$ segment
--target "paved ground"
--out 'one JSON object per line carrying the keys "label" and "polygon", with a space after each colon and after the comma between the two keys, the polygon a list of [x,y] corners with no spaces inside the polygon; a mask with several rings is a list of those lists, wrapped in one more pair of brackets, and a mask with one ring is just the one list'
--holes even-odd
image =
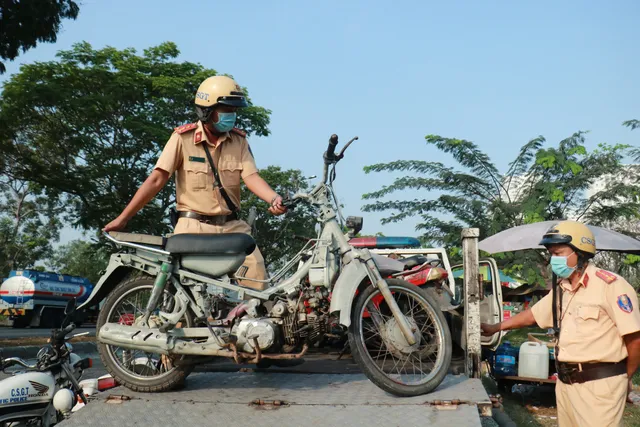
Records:
{"label": "paved ground", "polygon": [[[51,329],[43,328],[25,328],[15,329],[11,327],[0,327],[0,339],[13,339],[27,337],[47,337],[51,335]],[[74,334],[85,332],[89,332],[91,336],[95,336],[95,327],[87,327],[85,328],[79,328],[74,331]]]}
{"label": "paved ground", "polygon": [[[354,396],[339,395],[338,390],[333,388],[345,382],[361,385],[378,393],[383,393],[366,380],[351,357],[347,355],[337,361],[337,353],[321,354],[308,354],[303,364],[287,367],[272,367],[265,371],[276,375],[261,375],[254,365],[237,365],[224,359],[214,363],[198,365],[188,380],[187,390],[175,393],[176,397],[190,401],[188,406],[160,401],[147,401],[154,398],[161,400],[162,396],[145,395],[143,400],[137,399],[127,403],[127,408],[119,407],[115,414],[111,404],[97,409],[103,410],[74,414],[67,423],[71,426],[78,425],[87,426],[89,418],[94,426],[113,425],[110,415],[119,414],[124,425],[131,415],[140,412],[157,412],[159,418],[180,415],[184,420],[197,415],[192,401],[194,397],[187,393],[189,388],[194,388],[199,400],[226,399],[229,393],[234,391],[242,396],[243,405],[223,405],[219,407],[231,412],[226,417],[238,425],[256,425],[253,421],[248,424],[237,423],[237,411],[248,410],[247,403],[253,399],[242,391],[248,385],[232,381],[232,385],[211,381],[217,375],[238,375],[246,381],[268,381],[282,373],[291,373],[288,384],[298,384],[294,388],[301,388],[298,382],[311,381],[319,382],[323,378],[336,378],[341,381],[330,381],[324,388],[326,394],[316,397],[323,402],[327,399],[338,401],[365,398],[355,391]],[[309,425],[340,425],[346,420],[351,420],[350,425],[374,426],[378,425],[395,426],[398,419],[403,419],[402,426],[422,425],[426,422],[433,425],[466,425],[480,427],[479,420],[469,424],[468,417],[477,419],[477,407],[462,405],[455,411],[448,410],[438,411],[422,404],[414,406],[401,405],[391,406],[378,402],[378,398],[367,399],[366,410],[360,405],[336,405],[328,412],[325,404],[293,405],[291,415],[298,411],[296,418],[312,415],[316,422]],[[84,373],[83,379],[97,378],[107,373],[97,354],[78,354],[83,357],[89,356],[93,358],[93,367]],[[190,422],[193,427],[211,425],[209,414],[214,406],[209,402],[200,402],[200,419]],[[260,415],[261,425],[283,427],[281,414],[268,412],[274,419],[270,421]],[[303,390],[315,397],[317,385]],[[114,394],[131,394],[127,389],[113,389]],[[482,421],[483,427],[495,427],[488,418]],[[216,392],[204,395],[196,390],[205,388]],[[0,380],[7,378],[8,374],[0,373]],[[280,397],[280,387],[273,388]],[[454,393],[457,399],[464,393]],[[203,384],[197,379],[204,379],[208,378]],[[334,374],[357,374],[343,376]],[[256,374],[241,374],[252,371]],[[184,413],[178,414],[180,407]],[[218,411],[217,416],[225,415]],[[157,422],[149,425],[161,425]],[[301,378],[305,381],[294,380]]]}

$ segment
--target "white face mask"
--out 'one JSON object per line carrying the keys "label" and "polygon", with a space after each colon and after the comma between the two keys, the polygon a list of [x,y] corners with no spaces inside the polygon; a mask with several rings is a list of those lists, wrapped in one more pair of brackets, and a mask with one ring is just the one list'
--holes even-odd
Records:
{"label": "white face mask", "polygon": [[216,130],[220,132],[228,132],[232,130],[236,122],[237,116],[235,112],[228,112],[226,113],[218,113],[218,118],[219,116],[218,122],[213,124]]}
{"label": "white face mask", "polygon": [[567,263],[568,259],[574,252],[573,252],[567,256],[552,256],[550,263],[553,271],[558,277],[562,278],[566,278],[570,277],[573,272],[575,271],[575,267],[569,267]]}

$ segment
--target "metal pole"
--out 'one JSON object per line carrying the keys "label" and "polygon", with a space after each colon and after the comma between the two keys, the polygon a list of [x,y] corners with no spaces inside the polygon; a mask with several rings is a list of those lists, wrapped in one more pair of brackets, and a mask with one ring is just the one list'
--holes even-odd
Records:
{"label": "metal pole", "polygon": [[478,248],[479,228],[462,229],[463,269],[464,267],[464,288],[465,292],[464,299],[465,341],[466,345],[465,352],[465,369],[466,375],[470,378],[480,378],[481,344],[480,317],[480,294],[481,292],[479,280],[479,255]]}

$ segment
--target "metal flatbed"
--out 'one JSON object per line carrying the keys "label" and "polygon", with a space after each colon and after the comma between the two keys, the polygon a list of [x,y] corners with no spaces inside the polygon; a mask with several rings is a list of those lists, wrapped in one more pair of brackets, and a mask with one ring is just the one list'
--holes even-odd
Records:
{"label": "metal flatbed", "polygon": [[109,390],[98,396],[86,406],[59,425],[63,427],[82,426],[100,427],[105,426],[144,426],[181,425],[190,427],[222,425],[274,427],[323,426],[424,426],[458,426],[481,427],[480,415],[491,416],[491,402],[480,380],[450,374],[435,391],[427,395],[409,398],[398,398],[379,389],[361,374],[313,374],[262,372],[215,372],[211,373],[194,373],[188,378],[184,389],[173,392],[151,394],[134,392],[122,387]]}

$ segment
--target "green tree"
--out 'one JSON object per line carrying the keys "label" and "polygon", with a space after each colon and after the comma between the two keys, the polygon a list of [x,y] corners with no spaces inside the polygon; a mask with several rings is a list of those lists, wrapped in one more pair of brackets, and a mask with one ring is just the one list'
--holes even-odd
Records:
{"label": "green tree", "polygon": [[[623,122],[623,125],[633,130],[640,128],[640,120],[637,120],[633,119],[635,120],[630,120]],[[630,151],[630,154],[634,160],[636,162],[640,163],[640,148],[635,148]],[[639,177],[635,177],[639,179],[640,179]]]}
{"label": "green tree", "polygon": [[[0,149],[3,153],[5,165],[10,163],[13,176],[36,183],[49,191],[63,195],[68,209],[64,219],[80,229],[99,229],[118,215],[150,172],[174,127],[195,120],[194,95],[201,80],[218,73],[195,63],[174,61],[180,53],[174,43],[166,43],[145,50],[141,56],[132,49],[118,50],[111,47],[95,50],[87,43],[79,43],[71,50],[58,52],[58,60],[26,65],[4,85],[0,102]],[[129,224],[130,229],[141,233],[160,234],[168,231],[168,208],[175,200],[174,182],[170,182]],[[250,134],[265,136],[269,134],[268,128],[270,111],[253,105],[240,111],[238,125]]]}
{"label": "green tree", "polygon": [[48,260],[47,265],[48,269],[57,273],[83,277],[95,284],[100,277],[100,273],[106,268],[109,259],[109,255],[105,246],[81,240],[75,240],[57,248]]}
{"label": "green tree", "polygon": [[40,188],[36,185],[6,177],[0,177],[0,278],[6,277],[11,270],[33,267],[35,263],[48,255],[51,251],[51,243],[58,239],[60,224],[59,217],[61,209],[55,198],[47,197]]}
{"label": "green tree", "polygon": [[[460,232],[463,227],[479,227],[481,239],[514,226],[541,221],[572,218],[596,225],[620,219],[638,219],[640,215],[640,185],[625,178],[630,174],[639,174],[638,166],[631,165],[623,167],[622,161],[630,152],[630,146],[602,144],[590,153],[585,147],[585,132],[578,132],[553,147],[543,147],[546,141],[541,136],[526,143],[505,173],[500,173],[498,166],[471,141],[431,135],[426,137],[427,143],[452,156],[461,167],[448,167],[442,163],[417,160],[400,161],[366,166],[365,172],[412,172],[414,175],[397,178],[393,183],[363,197],[371,202],[364,206],[364,211],[392,211],[382,223],[401,221],[407,217],[419,216],[422,220],[417,227],[424,241],[434,245],[445,245],[452,254],[459,254]],[[519,276],[531,283],[545,283],[547,269],[541,268],[545,260],[544,251],[497,255],[507,273]],[[389,200],[388,196],[403,190],[407,190],[432,196],[410,200]],[[591,195],[588,190],[596,182],[604,183],[603,188]]]}
{"label": "green tree", "polygon": [[[612,271],[618,272],[624,276],[636,289],[640,289],[640,255],[608,254],[601,255],[603,263],[606,267]],[[628,234],[640,240],[640,221],[623,224],[623,228],[630,231]],[[632,130],[640,128],[640,120],[628,120],[622,124]],[[631,157],[635,163],[640,163],[640,148],[635,148],[630,151]],[[640,174],[630,174],[628,177],[629,180],[635,180],[635,183],[640,184]],[[611,227],[618,227],[620,224],[615,223]]]}
{"label": "green tree", "polygon": [[[273,273],[282,266],[306,244],[306,238],[316,238],[315,230],[316,220],[315,211],[309,206],[305,204],[299,204],[295,209],[280,217],[273,216],[267,210],[269,206],[243,186],[241,209],[245,220],[252,206],[256,208],[256,216],[253,235],[264,257],[268,269]],[[273,189],[284,197],[297,191],[309,191],[309,186],[300,170],[283,170],[278,166],[269,166],[260,171],[261,176],[271,185]]]}
{"label": "green tree", "polygon": [[[62,19],[76,19],[79,12],[79,6],[75,1],[67,0],[40,0],[36,1],[4,0],[0,8],[0,58],[7,60],[13,60],[19,55],[20,51],[24,52],[36,46],[37,42],[56,42]],[[6,71],[5,65],[0,61],[0,75]]]}

